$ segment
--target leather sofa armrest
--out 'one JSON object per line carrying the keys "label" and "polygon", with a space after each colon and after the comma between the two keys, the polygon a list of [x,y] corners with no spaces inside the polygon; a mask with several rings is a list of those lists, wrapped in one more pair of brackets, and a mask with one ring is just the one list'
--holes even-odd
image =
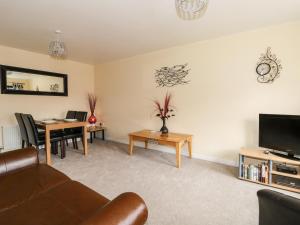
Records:
{"label": "leather sofa armrest", "polygon": [[35,165],[39,163],[38,157],[38,153],[36,149],[32,147],[28,148],[26,148],[7,152],[3,153],[0,154],[0,176],[5,174],[11,172],[27,167]]}
{"label": "leather sofa armrest", "polygon": [[135,193],[128,192],[120,195],[108,203],[102,208],[95,213],[88,219],[80,225],[142,225],[146,222],[148,215],[148,211],[144,201]]}
{"label": "leather sofa armrest", "polygon": [[257,191],[259,203],[259,225],[295,225],[299,224],[300,218],[300,199],[295,198],[281,193],[265,189]]}

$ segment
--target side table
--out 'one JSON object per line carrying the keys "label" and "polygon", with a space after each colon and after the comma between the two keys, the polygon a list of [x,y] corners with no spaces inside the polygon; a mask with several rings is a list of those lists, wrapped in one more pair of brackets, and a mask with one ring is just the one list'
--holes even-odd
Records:
{"label": "side table", "polygon": [[107,128],[100,126],[89,126],[87,129],[87,130],[90,134],[90,143],[93,143],[93,139],[96,138],[96,132],[97,132],[101,131],[102,133],[102,140],[105,140],[105,129]]}

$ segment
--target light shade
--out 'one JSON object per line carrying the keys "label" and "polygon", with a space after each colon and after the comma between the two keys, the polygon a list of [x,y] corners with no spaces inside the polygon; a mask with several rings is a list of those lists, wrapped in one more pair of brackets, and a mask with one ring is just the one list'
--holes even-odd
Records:
{"label": "light shade", "polygon": [[58,58],[65,58],[67,56],[67,52],[65,44],[61,39],[61,31],[57,30],[56,32],[55,30],[55,36],[54,40],[50,42],[48,50],[48,54],[53,57]]}
{"label": "light shade", "polygon": [[181,19],[187,20],[191,20],[199,18],[204,14],[207,8],[208,2],[208,0],[175,0],[175,3],[177,14]]}

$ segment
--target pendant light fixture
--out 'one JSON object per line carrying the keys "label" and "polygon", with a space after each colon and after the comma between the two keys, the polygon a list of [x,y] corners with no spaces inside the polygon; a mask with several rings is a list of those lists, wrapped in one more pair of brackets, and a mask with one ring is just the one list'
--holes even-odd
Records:
{"label": "pendant light fixture", "polygon": [[200,18],[205,12],[207,8],[208,2],[208,0],[175,0],[175,3],[177,14],[181,19],[188,20],[192,20]]}
{"label": "pendant light fixture", "polygon": [[56,30],[54,39],[50,42],[48,50],[48,54],[53,57],[56,58],[65,58],[67,56],[67,52],[65,44],[62,40],[62,32],[60,30]]}

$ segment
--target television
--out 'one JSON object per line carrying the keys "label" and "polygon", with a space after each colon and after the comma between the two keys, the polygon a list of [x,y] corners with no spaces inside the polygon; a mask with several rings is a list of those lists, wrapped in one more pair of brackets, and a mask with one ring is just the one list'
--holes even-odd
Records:
{"label": "television", "polygon": [[292,115],[287,115],[265,114],[259,114],[259,146],[265,148],[272,150],[272,153],[279,154],[291,158],[299,158],[300,154],[300,116]]}

